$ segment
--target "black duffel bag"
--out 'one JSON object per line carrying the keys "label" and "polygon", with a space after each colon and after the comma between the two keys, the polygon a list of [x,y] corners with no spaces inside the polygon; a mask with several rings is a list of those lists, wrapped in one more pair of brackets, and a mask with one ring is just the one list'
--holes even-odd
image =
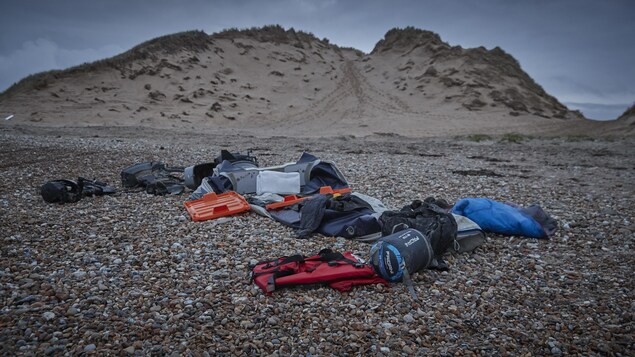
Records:
{"label": "black duffel bag", "polygon": [[382,227],[382,236],[388,236],[400,231],[411,228],[415,229],[427,237],[432,248],[435,261],[429,266],[430,268],[447,269],[447,265],[443,262],[442,257],[455,242],[457,235],[457,224],[453,216],[443,208],[439,207],[438,202],[444,202],[429,198],[424,201],[418,200],[413,201],[410,205],[406,205],[400,211],[386,211],[382,213],[379,220]]}

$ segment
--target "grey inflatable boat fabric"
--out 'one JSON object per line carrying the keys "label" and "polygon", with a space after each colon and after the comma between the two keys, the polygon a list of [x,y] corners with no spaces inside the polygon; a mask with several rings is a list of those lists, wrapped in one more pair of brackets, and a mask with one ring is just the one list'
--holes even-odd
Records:
{"label": "grey inflatable boat fabric", "polygon": [[[356,196],[364,201],[369,204],[375,213],[371,215],[378,219],[384,211],[391,210],[391,208],[386,207],[381,200],[371,196],[356,192],[353,192],[350,194]],[[359,241],[370,243],[374,242],[381,238],[383,234],[380,232],[354,238],[354,240]]]}
{"label": "grey inflatable boat fabric", "polygon": [[284,201],[284,197],[280,195],[271,193],[265,193],[265,194],[254,196],[248,197],[247,199],[251,207],[251,210],[260,215],[269,218],[274,219],[264,206],[271,203]]}
{"label": "grey inflatable boat fabric", "polygon": [[243,168],[237,167],[228,162],[224,162],[218,167],[214,169],[214,175],[226,177],[230,181],[234,191],[240,194],[252,194],[257,192],[257,179],[261,171],[274,171],[286,173],[295,172],[299,173],[300,179],[300,185],[304,186],[310,179],[311,168],[320,161],[318,160],[306,163],[289,163],[278,166],[262,168]]}
{"label": "grey inflatable boat fabric", "polygon": [[392,210],[392,208],[389,208],[384,205],[383,202],[376,198],[363,194],[356,192],[352,192],[351,195],[354,195],[368,203],[371,207],[378,215],[377,217],[383,213],[383,212],[388,210]]}
{"label": "grey inflatable boat fabric", "polygon": [[450,248],[453,252],[460,253],[470,252],[485,243],[486,239],[485,234],[478,224],[477,224],[465,216],[454,214],[453,215],[457,223],[457,236],[455,245]]}
{"label": "grey inflatable boat fabric", "polygon": [[202,181],[198,188],[190,194],[189,200],[196,200],[201,198],[207,193],[214,192],[213,188],[212,187],[209,183],[209,178],[205,177]]}
{"label": "grey inflatable boat fabric", "polygon": [[186,167],[184,170],[184,180],[185,186],[194,191],[201,183],[202,179],[208,176],[212,173],[216,163],[205,163]]}
{"label": "grey inflatable boat fabric", "polygon": [[272,218],[271,214],[265,209],[267,208],[258,205],[252,204],[250,204],[251,210],[261,216],[269,218]]}
{"label": "grey inflatable boat fabric", "polygon": [[323,161],[312,155],[305,152],[296,163],[289,163],[277,166],[261,168],[245,168],[238,166],[234,163],[224,161],[214,169],[214,176],[221,177],[227,180],[232,190],[240,194],[251,194],[257,192],[257,178],[260,172],[264,171],[291,172],[298,172],[300,176],[301,193],[306,194],[310,194],[317,193],[322,186],[330,186],[334,189],[349,187],[344,176],[334,163],[329,161]]}

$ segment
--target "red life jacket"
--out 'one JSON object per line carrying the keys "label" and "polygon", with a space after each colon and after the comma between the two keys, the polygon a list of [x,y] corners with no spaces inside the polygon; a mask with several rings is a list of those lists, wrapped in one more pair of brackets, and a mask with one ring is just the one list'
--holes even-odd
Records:
{"label": "red life jacket", "polygon": [[256,285],[269,295],[278,288],[289,286],[324,283],[340,291],[350,291],[354,285],[380,283],[388,286],[388,282],[377,275],[371,266],[363,263],[350,252],[339,253],[324,249],[316,255],[307,258],[302,255],[295,255],[261,262],[253,266],[251,276]]}

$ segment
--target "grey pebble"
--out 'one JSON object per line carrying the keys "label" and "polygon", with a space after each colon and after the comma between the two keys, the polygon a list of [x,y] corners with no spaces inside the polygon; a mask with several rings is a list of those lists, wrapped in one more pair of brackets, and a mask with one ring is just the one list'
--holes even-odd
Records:
{"label": "grey pebble", "polygon": [[34,295],[30,295],[28,296],[23,298],[19,300],[14,304],[19,305],[27,303],[30,303],[37,300],[37,299]]}

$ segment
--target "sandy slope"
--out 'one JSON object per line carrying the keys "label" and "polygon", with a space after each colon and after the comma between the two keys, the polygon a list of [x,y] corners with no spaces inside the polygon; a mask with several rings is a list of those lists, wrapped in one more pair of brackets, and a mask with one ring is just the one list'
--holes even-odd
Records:
{"label": "sandy slope", "polygon": [[463,49],[445,44],[434,34],[419,30],[390,31],[370,55],[351,49],[343,49],[313,37],[282,30],[273,33],[273,41],[264,30],[257,34],[234,33],[209,36],[195,32],[198,48],[183,48],[175,51],[147,50],[129,51],[135,58],[110,65],[90,65],[46,77],[42,84],[4,94],[0,99],[1,115],[16,114],[12,123],[42,126],[126,126],[211,132],[245,132],[261,136],[319,136],[393,134],[416,137],[519,132],[525,134],[565,134],[588,135],[603,132],[571,112],[546,93],[523,72],[513,58],[499,49]]}

